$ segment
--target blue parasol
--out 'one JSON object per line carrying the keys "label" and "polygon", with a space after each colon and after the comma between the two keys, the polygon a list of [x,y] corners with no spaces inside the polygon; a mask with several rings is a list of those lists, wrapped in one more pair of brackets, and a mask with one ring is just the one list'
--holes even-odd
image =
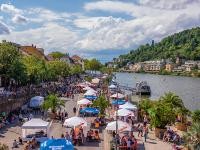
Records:
{"label": "blue parasol", "polygon": [[114,100],[112,101],[112,105],[122,105],[126,103],[126,101],[121,99],[117,99],[119,100]]}
{"label": "blue parasol", "polygon": [[86,113],[95,114],[93,115],[98,114],[99,114],[100,110],[99,112],[99,109],[90,107],[86,107],[88,108],[84,108],[80,111],[81,115],[82,113]]}
{"label": "blue parasol", "polygon": [[97,96],[89,95],[85,95],[84,97],[89,100],[93,100],[97,99]]}
{"label": "blue parasol", "polygon": [[47,140],[45,142],[41,143],[40,148],[40,150],[74,150],[74,147],[71,142],[65,139],[51,139]]}

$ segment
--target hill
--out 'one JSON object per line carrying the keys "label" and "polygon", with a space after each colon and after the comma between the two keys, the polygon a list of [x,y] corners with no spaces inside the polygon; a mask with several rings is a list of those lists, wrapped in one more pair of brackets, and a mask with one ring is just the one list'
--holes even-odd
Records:
{"label": "hill", "polygon": [[151,44],[148,43],[144,45],[142,45],[138,48],[134,50],[132,50],[127,54],[118,56],[123,59],[122,60],[121,66],[125,65],[128,62],[138,62],[150,60],[163,59],[172,58],[174,61],[177,56],[182,57],[189,60],[200,60],[200,27],[195,27],[197,28],[194,28],[182,31],[183,32],[176,33],[163,39],[158,43],[154,43],[154,41],[153,40]]}

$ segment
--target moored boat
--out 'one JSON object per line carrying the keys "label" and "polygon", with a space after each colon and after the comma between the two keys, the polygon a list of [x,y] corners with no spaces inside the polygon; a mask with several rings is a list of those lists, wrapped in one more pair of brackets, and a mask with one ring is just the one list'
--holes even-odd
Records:
{"label": "moored boat", "polygon": [[136,85],[136,94],[139,95],[151,95],[151,91],[150,87],[147,83],[146,81],[140,81],[142,82],[137,82]]}

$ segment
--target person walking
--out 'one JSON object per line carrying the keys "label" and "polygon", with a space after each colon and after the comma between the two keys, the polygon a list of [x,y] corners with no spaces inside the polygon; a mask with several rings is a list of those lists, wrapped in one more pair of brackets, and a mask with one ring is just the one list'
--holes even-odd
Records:
{"label": "person walking", "polygon": [[143,126],[140,124],[139,123],[137,127],[138,133],[138,137],[141,136],[142,138],[143,134]]}
{"label": "person walking", "polygon": [[76,107],[73,107],[74,116],[76,113]]}
{"label": "person walking", "polygon": [[144,126],[144,127],[143,131],[144,129],[143,133],[144,131],[144,138],[146,143],[148,132],[148,126]]}

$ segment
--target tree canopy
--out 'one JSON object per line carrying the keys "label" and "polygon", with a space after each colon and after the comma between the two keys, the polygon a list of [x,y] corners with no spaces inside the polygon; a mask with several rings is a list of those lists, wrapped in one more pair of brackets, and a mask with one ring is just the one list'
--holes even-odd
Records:
{"label": "tree canopy", "polygon": [[85,66],[86,70],[99,71],[101,69],[102,65],[97,59],[93,59],[89,60],[85,60]]}
{"label": "tree canopy", "polygon": [[48,55],[52,56],[54,59],[58,60],[62,57],[66,55],[65,54],[61,52],[57,51],[55,52],[53,52]]}

